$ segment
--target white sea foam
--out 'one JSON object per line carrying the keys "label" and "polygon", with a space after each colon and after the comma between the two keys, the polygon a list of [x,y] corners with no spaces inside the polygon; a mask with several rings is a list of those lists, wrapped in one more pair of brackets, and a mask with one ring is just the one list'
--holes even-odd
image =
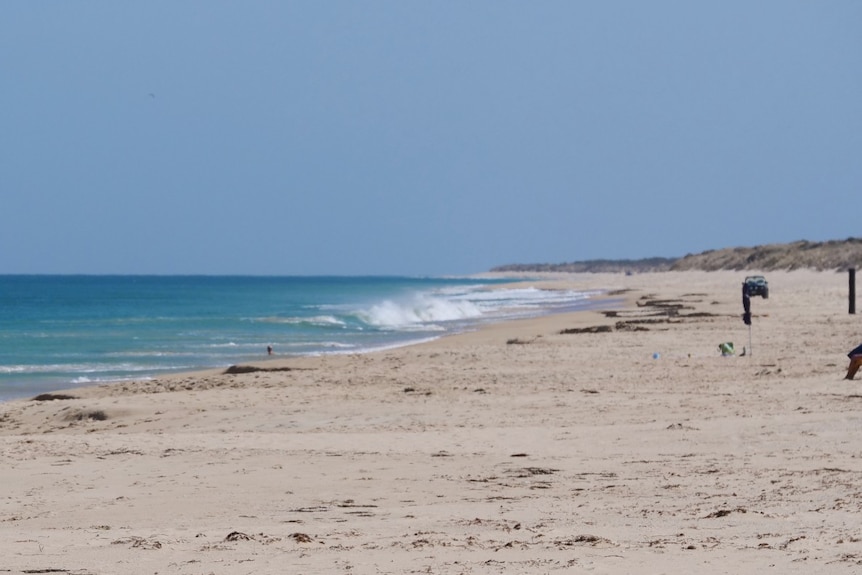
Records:
{"label": "white sea foam", "polygon": [[[85,376],[77,377],[69,381],[70,384],[77,386],[85,386],[89,384],[117,383],[127,381],[149,381],[153,379],[152,377],[135,375],[117,376],[87,377]],[[173,367],[172,369],[165,371],[174,371]]]}
{"label": "white sea foam", "polygon": [[372,345],[365,346],[357,350],[344,350],[312,353],[311,356],[332,355],[340,355],[356,353],[364,353],[377,352],[389,350],[435,341],[439,337],[427,337],[408,340],[401,340],[395,343]]}
{"label": "white sea foam", "polygon": [[73,364],[51,364],[37,365],[16,365],[0,366],[0,373],[10,374],[33,373],[79,372],[84,373],[97,370],[93,365]]}
{"label": "white sea foam", "polygon": [[456,300],[424,294],[416,294],[412,298],[399,301],[388,300],[359,312],[359,317],[365,322],[375,327],[399,329],[421,326],[425,329],[433,328],[433,324],[481,317],[482,312],[475,304],[468,300]]}
{"label": "white sea foam", "polygon": [[156,350],[152,350],[142,351],[132,350],[130,351],[120,351],[105,353],[103,357],[110,358],[141,358],[145,359],[152,358],[166,358],[171,359],[183,357],[187,357],[196,355],[189,351],[171,350],[172,351]]}
{"label": "white sea foam", "polygon": [[128,363],[122,363],[61,364],[27,365],[18,365],[0,366],[0,373],[9,374],[34,374],[75,373],[79,374],[96,373],[111,371],[136,372],[142,372],[152,370],[154,366]]}
{"label": "white sea foam", "polygon": [[291,325],[315,325],[328,327],[335,326],[344,326],[345,322],[336,317],[329,315],[319,315],[308,317],[267,317],[256,320],[262,323],[284,324]]}
{"label": "white sea foam", "polygon": [[486,318],[514,317],[577,304],[600,292],[583,292],[568,290],[547,290],[534,287],[490,289],[478,285],[448,287],[432,293],[422,293],[400,300],[388,300],[362,310],[356,314],[364,322],[372,326],[383,329],[440,331],[447,329],[440,325],[452,322],[479,320]]}
{"label": "white sea foam", "polygon": [[314,345],[324,348],[339,349],[354,349],[357,347],[352,344],[348,344],[340,342],[332,341],[318,342]]}
{"label": "white sea foam", "polygon": [[570,303],[589,298],[592,294],[588,292],[582,292],[567,290],[549,290],[532,287],[525,288],[503,289],[495,290],[493,289],[475,292],[468,295],[471,300],[497,306],[514,307],[521,307],[552,306],[558,304]]}
{"label": "white sea foam", "polygon": [[5,374],[11,374],[24,373],[33,367],[32,366],[18,365],[0,365],[0,373]]}

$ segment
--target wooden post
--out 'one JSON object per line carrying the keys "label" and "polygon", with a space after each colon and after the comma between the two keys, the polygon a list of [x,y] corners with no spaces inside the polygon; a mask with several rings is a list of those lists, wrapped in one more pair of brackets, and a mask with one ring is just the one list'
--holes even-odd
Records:
{"label": "wooden post", "polygon": [[753,350],[752,335],[752,328],[750,323],[749,326],[749,348],[748,355],[751,356],[753,355]]}
{"label": "wooden post", "polygon": [[855,301],[856,297],[855,292],[855,276],[856,268],[849,268],[849,314],[855,314]]}

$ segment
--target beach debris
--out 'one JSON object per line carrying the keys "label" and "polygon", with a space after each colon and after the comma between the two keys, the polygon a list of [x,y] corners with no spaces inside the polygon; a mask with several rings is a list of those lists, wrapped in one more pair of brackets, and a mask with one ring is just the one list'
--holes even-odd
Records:
{"label": "beach debris", "polygon": [[358,504],[352,499],[348,499],[341,502],[334,503],[338,508],[377,508],[378,506],[374,504]]}
{"label": "beach debris", "polygon": [[109,419],[109,416],[102,410],[88,410],[77,410],[68,414],[63,418],[67,421],[104,421]]}
{"label": "beach debris", "polygon": [[533,337],[535,338],[527,339],[513,338],[506,341],[506,345],[525,345],[529,344],[534,343],[539,336]]}
{"label": "beach debris", "polygon": [[800,535],[802,536],[792,537],[785,542],[780,545],[778,549],[785,550],[789,547],[790,543],[791,544],[798,541],[806,539],[806,535]]}
{"label": "beach debris", "polygon": [[515,470],[514,470],[508,475],[518,478],[525,478],[538,475],[552,475],[559,471],[558,469],[535,467],[527,467]]}
{"label": "beach debris", "polygon": [[252,537],[242,532],[235,531],[230,533],[225,537],[224,541],[247,541],[252,539]]}
{"label": "beach debris", "polygon": [[685,303],[680,300],[663,300],[653,299],[652,296],[646,295],[636,302],[637,307],[642,308],[646,307],[660,310],[658,313],[670,316],[678,314],[680,310],[687,309],[694,309],[693,307],[685,305]]}
{"label": "beach debris", "polygon": [[775,374],[779,374],[782,372],[781,368],[777,368],[775,371],[768,369],[768,367],[776,367],[773,365],[762,365],[763,369],[760,370],[755,373],[755,376],[765,376]]}
{"label": "beach debris", "polygon": [[[619,321],[615,326],[618,331],[630,332],[643,331],[649,331],[649,328],[644,327],[636,324],[646,322],[624,321]],[[668,321],[663,319],[662,323],[671,323]]]}
{"label": "beach debris", "polygon": [[309,507],[304,507],[291,509],[290,511],[294,513],[308,513],[325,512],[329,510],[329,507],[325,506],[313,506]]}
{"label": "beach debris", "polygon": [[284,367],[261,367],[249,365],[232,365],[224,371],[224,374],[229,375],[243,374],[263,372],[288,372],[298,370],[302,368]]}
{"label": "beach debris", "polygon": [[582,534],[571,538],[554,540],[554,544],[561,547],[584,546],[613,546],[614,544],[608,539],[590,534]]}
{"label": "beach debris", "polygon": [[711,312],[691,312],[693,313],[681,314],[676,317],[689,319],[698,318],[706,318],[719,317],[719,315]]}
{"label": "beach debris", "polygon": [[105,459],[109,456],[122,455],[144,455],[144,452],[136,449],[123,448],[119,449],[108,451],[95,456],[99,459]]}
{"label": "beach debris", "polygon": [[266,545],[282,540],[278,537],[274,537],[261,533],[254,535],[249,535],[245,533],[237,531],[233,531],[226,536],[224,540],[225,542],[248,541],[254,541]]}
{"label": "beach debris", "polygon": [[137,536],[131,536],[112,541],[111,544],[116,545],[129,545],[133,548],[149,549],[152,550],[161,548],[162,544],[158,540],[152,539],[152,540]]}
{"label": "beach debris", "polygon": [[43,401],[66,400],[77,399],[77,397],[71,395],[58,393],[57,394],[51,393],[45,393],[36,396],[30,400],[33,401]]}
{"label": "beach debris", "polygon": [[562,335],[572,334],[593,333],[608,333],[613,331],[612,327],[608,325],[599,325],[597,326],[593,326],[581,328],[570,328],[564,329],[559,332]]}
{"label": "beach debris", "polygon": [[304,533],[296,532],[290,535],[289,537],[298,543],[312,543],[313,539],[308,535]]}
{"label": "beach debris", "polygon": [[709,514],[704,518],[710,519],[715,518],[719,518],[727,516],[734,512],[741,513],[748,513],[747,508],[739,507],[735,509],[722,509]]}
{"label": "beach debris", "polygon": [[498,479],[497,478],[496,476],[489,476],[491,477],[476,478],[468,477],[467,481],[473,483],[489,483]]}
{"label": "beach debris", "polygon": [[676,424],[671,424],[666,427],[666,430],[690,430],[696,431],[700,429],[695,427],[682,424],[683,423],[674,423]]}

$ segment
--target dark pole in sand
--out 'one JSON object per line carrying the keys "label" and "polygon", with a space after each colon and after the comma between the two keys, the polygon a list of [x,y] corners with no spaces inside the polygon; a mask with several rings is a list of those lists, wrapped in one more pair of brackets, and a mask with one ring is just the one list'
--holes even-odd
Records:
{"label": "dark pole in sand", "polygon": [[750,298],[748,284],[744,281],[742,284],[742,299],[744,312],[743,315],[743,321],[749,328],[749,347],[748,345],[749,355],[753,354],[752,338],[751,334],[752,330],[752,326],[750,306]]}
{"label": "dark pole in sand", "polygon": [[750,323],[749,326],[749,356],[753,356],[752,332],[752,327]]}
{"label": "dark pole in sand", "polygon": [[856,269],[851,267],[848,271],[849,273],[849,314],[855,314],[855,275]]}

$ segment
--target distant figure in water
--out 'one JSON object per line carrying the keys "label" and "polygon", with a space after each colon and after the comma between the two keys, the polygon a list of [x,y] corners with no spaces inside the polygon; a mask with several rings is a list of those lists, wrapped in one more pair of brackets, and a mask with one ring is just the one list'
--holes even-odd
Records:
{"label": "distant figure in water", "polygon": [[271,345],[268,345],[267,347],[267,351],[268,355],[272,355],[273,351],[273,349]]}

